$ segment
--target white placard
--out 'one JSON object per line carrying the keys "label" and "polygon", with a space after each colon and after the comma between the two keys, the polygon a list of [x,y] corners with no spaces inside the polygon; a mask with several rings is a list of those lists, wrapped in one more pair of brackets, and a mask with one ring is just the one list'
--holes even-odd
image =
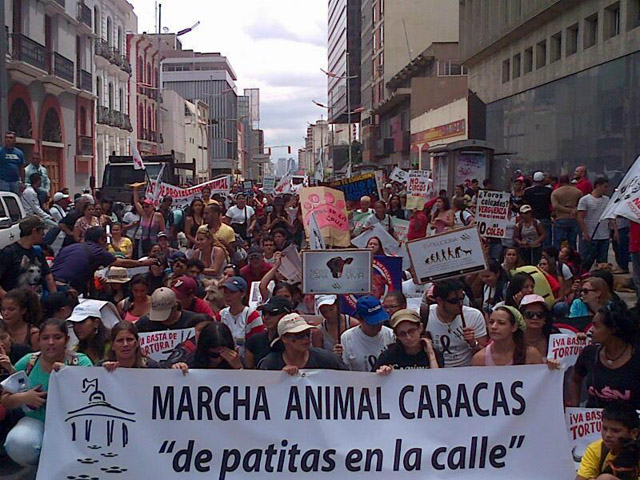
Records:
{"label": "white placard", "polygon": [[561,333],[550,335],[548,343],[548,351],[547,358],[558,361],[564,369],[574,366],[578,357],[584,348],[591,343],[591,339],[585,335],[585,338],[579,339],[575,333],[571,334]]}
{"label": "white placard", "polygon": [[403,220],[392,216],[391,220],[394,232],[398,240],[403,243],[407,241],[409,226],[410,222],[407,220]]}
{"label": "white placard", "polygon": [[262,296],[260,290],[260,282],[252,282],[250,286],[250,292],[249,296],[248,305],[251,310],[256,310],[258,306],[263,303]]}
{"label": "white placard", "polygon": [[619,215],[627,218],[635,222],[640,223],[640,157],[638,157],[628,171],[612,195],[601,217],[601,221],[608,219],[614,218]]}
{"label": "white placard", "polygon": [[577,471],[580,464],[581,460],[588,445],[602,438],[601,429],[601,417],[602,409],[590,408],[582,408],[566,407],[565,420],[571,448],[571,454]]}
{"label": "white placard", "polygon": [[162,362],[166,361],[172,357],[177,357],[170,363],[174,363],[180,361],[179,354],[181,352],[176,352],[176,348],[186,341],[190,340],[195,344],[195,328],[186,328],[188,329],[167,330],[152,332],[139,333],[139,342],[142,353],[147,356],[158,362]]}
{"label": "white placard", "polygon": [[406,244],[409,255],[419,283],[424,283],[441,279],[459,276],[487,269],[487,262],[477,228],[473,226],[413,241]]}
{"label": "white placard", "polygon": [[392,171],[390,175],[389,176],[390,180],[392,180],[399,183],[406,183],[408,179],[409,174],[405,171],[396,166]]}
{"label": "white placard", "polygon": [[427,197],[429,186],[429,171],[425,170],[410,170],[408,180],[409,180],[408,187],[408,194],[412,195],[419,196]]}
{"label": "white placard", "polygon": [[276,178],[273,176],[267,176],[263,178],[263,185],[262,189],[264,193],[273,193],[275,189],[276,182]]}
{"label": "white placard", "polygon": [[340,249],[342,250],[302,251],[303,293],[308,294],[366,294],[371,292],[372,270],[372,251],[367,249]]}
{"label": "white placard", "polygon": [[51,375],[47,400],[47,416],[38,480],[93,477],[172,480],[210,478],[222,480],[364,479],[371,480],[408,479],[510,480],[571,479],[575,473],[564,421],[561,392],[563,375],[544,366],[527,366],[418,370],[398,370],[385,377],[371,373],[318,370],[291,376],[281,371],[276,372],[205,369],[189,371],[187,375],[177,370],[147,369],[117,369],[113,374],[102,368],[67,367]]}
{"label": "white placard", "polygon": [[408,269],[410,266],[410,262],[404,245],[402,245],[391,235],[387,231],[381,224],[377,223],[371,229],[367,230],[360,235],[352,239],[351,243],[355,246],[361,249],[365,248],[370,238],[376,237],[380,240],[386,255],[403,257],[403,269]]}
{"label": "white placard", "polygon": [[481,236],[493,238],[506,238],[509,221],[510,193],[497,191],[485,190],[480,190],[478,193],[475,214],[475,221]]}

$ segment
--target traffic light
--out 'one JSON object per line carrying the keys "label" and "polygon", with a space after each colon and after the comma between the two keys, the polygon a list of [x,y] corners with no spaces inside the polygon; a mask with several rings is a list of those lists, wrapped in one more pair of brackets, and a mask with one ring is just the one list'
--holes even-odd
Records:
{"label": "traffic light", "polygon": [[292,149],[291,146],[289,146],[287,147],[288,151],[288,154],[291,154],[292,153]]}

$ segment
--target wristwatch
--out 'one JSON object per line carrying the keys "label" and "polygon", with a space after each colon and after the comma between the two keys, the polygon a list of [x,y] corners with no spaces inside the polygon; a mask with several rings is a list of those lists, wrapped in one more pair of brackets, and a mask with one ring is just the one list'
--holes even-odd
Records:
{"label": "wristwatch", "polygon": [[469,347],[472,349],[476,349],[479,345],[478,341],[476,340],[478,339],[474,339],[474,344]]}

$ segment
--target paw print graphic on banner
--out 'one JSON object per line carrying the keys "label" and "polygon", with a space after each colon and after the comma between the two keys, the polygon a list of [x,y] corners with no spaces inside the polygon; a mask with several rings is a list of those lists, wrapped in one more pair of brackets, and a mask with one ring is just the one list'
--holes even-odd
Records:
{"label": "paw print graphic on banner", "polygon": [[344,200],[338,197],[337,192],[333,192],[329,189],[319,187],[308,190],[314,190],[307,195],[303,202],[303,216],[305,224],[308,224],[310,213],[316,213],[316,217],[320,228],[331,227],[344,231],[348,231],[349,227],[348,220],[346,213],[346,204]]}

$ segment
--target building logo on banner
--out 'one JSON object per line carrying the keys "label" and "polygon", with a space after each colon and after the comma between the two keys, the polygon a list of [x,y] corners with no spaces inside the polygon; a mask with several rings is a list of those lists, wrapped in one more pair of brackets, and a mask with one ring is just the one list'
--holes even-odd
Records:
{"label": "building logo on banner", "polygon": [[[402,258],[389,256],[375,255],[373,261],[373,266],[372,289],[371,294],[382,302],[389,293],[393,291],[402,291]],[[341,312],[350,315],[354,315],[358,296],[354,295],[345,295],[340,297],[341,305]]]}
{"label": "building logo on banner", "polygon": [[485,190],[480,190],[478,193],[475,218],[475,222],[481,235],[485,237],[496,238],[506,238],[507,234],[507,228],[509,224],[509,216],[510,192],[505,192]]}
{"label": "building logo on banner", "polygon": [[472,226],[409,242],[406,245],[413,268],[420,283],[422,283],[460,276],[487,269],[487,261],[480,237],[475,226]]}
{"label": "building logo on banner", "polygon": [[135,422],[135,413],[109,403],[104,392],[99,389],[99,378],[90,379],[84,378],[82,382],[82,394],[88,394],[88,401],[80,407],[67,411],[65,421],[70,427],[70,440],[74,446],[72,450],[81,452],[86,455],[77,457],[77,466],[73,469],[75,474],[65,478],[79,480],[93,478],[105,473],[123,473],[128,471],[125,458],[122,452],[130,443],[130,434],[129,429]]}
{"label": "building logo on banner", "polygon": [[353,249],[344,249],[340,250],[318,251],[302,251],[303,293],[308,294],[366,294],[371,292],[372,276],[372,251],[367,249],[363,250]]}

